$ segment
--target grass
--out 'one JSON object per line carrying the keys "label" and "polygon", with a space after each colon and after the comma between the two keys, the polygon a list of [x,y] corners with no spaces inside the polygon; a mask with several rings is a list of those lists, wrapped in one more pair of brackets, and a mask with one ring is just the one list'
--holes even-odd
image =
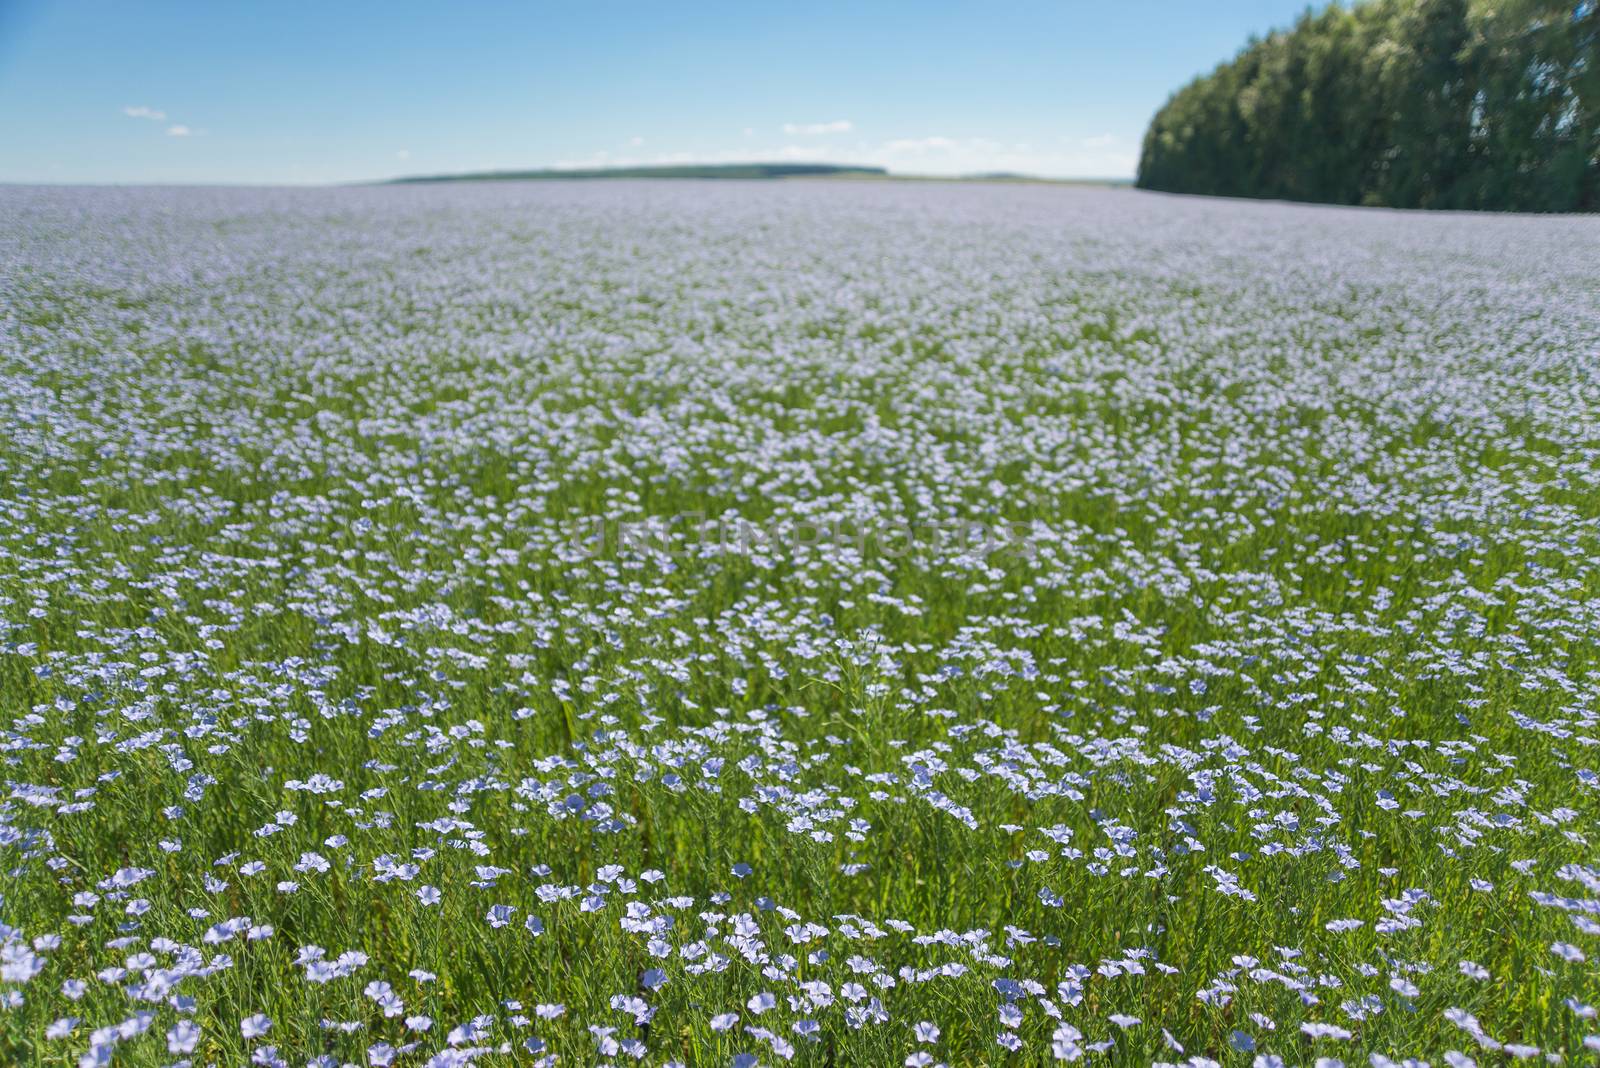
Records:
{"label": "grass", "polygon": [[[883,1064],[1185,1061],[1502,1057],[1518,1043],[1581,1063],[1596,1046],[1596,753],[1600,389],[1581,357],[1598,338],[1585,222],[1550,228],[1490,264],[1469,254],[1514,220],[1395,219],[1030,186],[883,185],[848,187],[434,189],[219,193],[165,215],[161,192],[7,192],[0,227],[18,287],[0,328],[0,652],[3,734],[0,1061],[21,1064],[494,1064],[564,1062]],[[768,533],[801,522],[842,527],[848,536],[724,543],[689,534],[579,547],[573,524],[736,514]],[[892,529],[939,518],[1028,530],[1027,552],[894,547]]]}

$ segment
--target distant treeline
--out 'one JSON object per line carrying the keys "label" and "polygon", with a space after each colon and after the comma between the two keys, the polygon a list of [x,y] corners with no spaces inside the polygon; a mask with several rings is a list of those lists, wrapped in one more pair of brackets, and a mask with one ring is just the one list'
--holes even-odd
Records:
{"label": "distant treeline", "polygon": [[1589,0],[1373,0],[1348,8],[1336,6],[1303,15],[1294,27],[1251,42],[1237,57],[1178,91],[1156,115],[1144,139],[1137,184],[1145,188],[1177,192],[1407,207],[1533,211],[1600,210],[1600,2]]}
{"label": "distant treeline", "polygon": [[885,176],[884,168],[823,164],[789,163],[754,163],[750,164],[695,164],[581,169],[550,169],[469,173],[464,174],[409,177],[392,180],[398,184],[467,181],[505,181],[615,178],[750,179],[765,179],[806,177]]}

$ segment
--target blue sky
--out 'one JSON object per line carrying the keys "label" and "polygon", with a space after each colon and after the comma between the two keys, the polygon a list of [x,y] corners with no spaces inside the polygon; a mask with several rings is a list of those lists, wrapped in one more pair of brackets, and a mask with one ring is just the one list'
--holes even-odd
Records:
{"label": "blue sky", "polygon": [[320,183],[467,170],[669,162],[806,160],[869,163],[908,173],[949,174],[1005,169],[1054,176],[1131,177],[1146,121],[1174,88],[1235,52],[1249,36],[1291,22],[1306,0],[971,2],[506,3],[318,2],[60,2],[0,0],[0,182]]}

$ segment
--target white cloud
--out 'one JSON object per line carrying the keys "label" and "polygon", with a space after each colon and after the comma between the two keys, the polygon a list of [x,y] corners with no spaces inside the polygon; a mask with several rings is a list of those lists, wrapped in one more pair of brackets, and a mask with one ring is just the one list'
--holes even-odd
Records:
{"label": "white cloud", "polygon": [[629,146],[634,147],[641,146],[644,142],[644,138],[641,136],[635,136],[630,138],[628,142]]}
{"label": "white cloud", "polygon": [[884,143],[881,148],[882,152],[889,155],[922,155],[932,152],[946,152],[956,148],[958,144],[955,140],[940,135],[914,139],[896,139]]}
{"label": "white cloud", "polygon": [[881,165],[896,173],[932,175],[965,175],[1003,172],[1049,177],[1082,177],[1097,178],[1131,176],[1136,166],[1136,154],[1125,147],[1125,138],[1089,138],[1088,146],[1075,141],[1059,147],[1043,146],[1033,142],[1003,142],[993,138],[932,135],[891,139],[872,146],[860,146],[856,152],[827,153],[829,162]]}
{"label": "white cloud", "polygon": [[809,162],[883,167],[898,175],[956,176],[1003,172],[1049,177],[1109,178],[1132,177],[1138,154],[1128,148],[1128,137],[1090,138],[1092,148],[1076,137],[1059,137],[1053,144],[943,135],[913,136],[880,141],[845,144],[825,138],[798,137],[785,141],[766,141],[753,134],[740,145],[731,144],[713,150],[643,152],[639,151],[599,152],[585,158],[566,158],[549,165],[561,169],[697,163]]}
{"label": "white cloud", "polygon": [[395,157],[400,160],[405,160],[410,158],[410,149],[401,149],[395,152]]}
{"label": "white cloud", "polygon": [[[126,116],[137,119],[161,122],[165,122],[168,117],[165,111],[142,105],[128,105],[121,109]],[[174,123],[166,127],[166,134],[171,137],[180,138],[205,135],[207,131],[181,123]]]}
{"label": "white cloud", "polygon": [[613,157],[609,151],[600,150],[587,157],[560,159],[549,165],[552,170],[579,170],[631,165],[633,161],[628,157]]}
{"label": "white cloud", "polygon": [[1107,133],[1083,139],[1080,143],[1082,147],[1088,149],[1103,149],[1114,145],[1118,140],[1115,135]]}
{"label": "white cloud", "polygon": [[782,128],[784,133],[790,135],[823,135],[849,132],[854,129],[852,121],[846,120],[837,120],[830,122],[803,124],[787,123]]}
{"label": "white cloud", "polygon": [[[165,111],[142,105],[129,105],[122,108],[122,113],[131,118],[165,123],[168,117]],[[180,138],[205,135],[206,131],[181,123],[174,123],[166,127],[166,134],[171,137]]]}

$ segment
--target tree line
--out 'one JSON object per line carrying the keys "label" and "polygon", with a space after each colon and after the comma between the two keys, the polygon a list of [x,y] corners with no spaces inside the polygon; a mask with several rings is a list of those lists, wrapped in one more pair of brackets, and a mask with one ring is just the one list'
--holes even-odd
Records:
{"label": "tree line", "polygon": [[1600,2],[1589,0],[1373,0],[1350,7],[1334,6],[1304,14],[1293,27],[1250,42],[1235,58],[1177,91],[1154,117],[1143,144],[1137,185],[1163,191],[1401,207],[1535,211],[1600,211]]}

